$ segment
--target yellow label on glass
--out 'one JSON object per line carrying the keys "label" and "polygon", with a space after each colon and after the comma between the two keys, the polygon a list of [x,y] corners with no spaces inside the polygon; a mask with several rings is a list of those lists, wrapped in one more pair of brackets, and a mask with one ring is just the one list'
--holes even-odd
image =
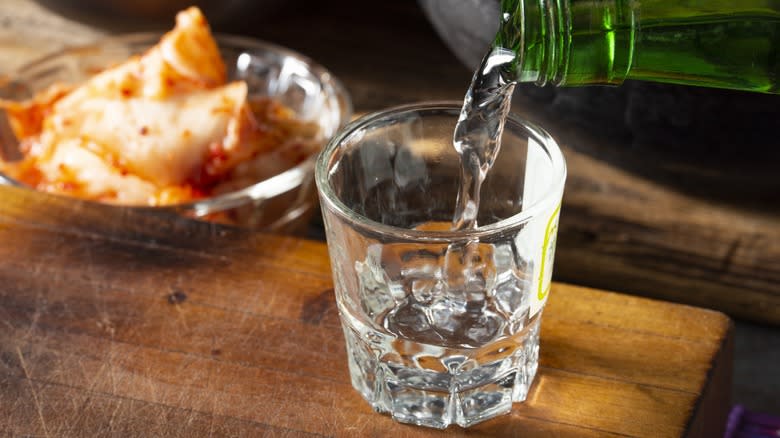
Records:
{"label": "yellow label on glass", "polygon": [[554,211],[548,220],[545,231],[541,257],[541,264],[539,272],[539,276],[537,296],[538,301],[542,303],[546,300],[551,287],[552,269],[554,259],[557,236],[560,209],[562,204],[559,204]]}

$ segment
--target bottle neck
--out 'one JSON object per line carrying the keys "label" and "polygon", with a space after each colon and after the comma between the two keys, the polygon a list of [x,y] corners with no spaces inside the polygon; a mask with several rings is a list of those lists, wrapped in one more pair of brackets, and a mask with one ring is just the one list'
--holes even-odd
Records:
{"label": "bottle neck", "polygon": [[572,86],[596,84],[619,84],[628,79],[774,93],[780,93],[780,2],[773,0],[709,0],[705,2],[681,2],[677,0],[502,0],[502,18],[493,48],[512,51],[516,58],[506,68],[506,75],[518,81],[541,85]]}
{"label": "bottle neck", "polygon": [[630,74],[634,46],[634,10],[624,7],[624,2],[618,0],[591,2],[581,2],[570,0],[502,0],[502,21],[493,46],[508,48],[516,53],[516,58],[511,73],[518,82],[566,86],[596,84],[621,84]]}

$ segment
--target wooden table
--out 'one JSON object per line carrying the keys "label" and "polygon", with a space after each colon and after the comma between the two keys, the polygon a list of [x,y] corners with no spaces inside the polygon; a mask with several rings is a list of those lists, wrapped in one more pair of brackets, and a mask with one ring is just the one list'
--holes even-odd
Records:
{"label": "wooden table", "polygon": [[[251,233],[172,216],[145,214],[0,186],[0,382],[0,435],[61,437],[80,436],[438,436],[440,432],[394,423],[390,418],[373,412],[350,385],[325,244],[319,242]],[[527,402],[515,405],[511,414],[468,430],[468,436],[579,437],[632,436],[665,437],[721,437],[728,411],[733,346],[730,319],[718,312],[558,283],[553,288],[543,321],[540,370]],[[465,431],[453,426],[445,434],[465,437]]]}
{"label": "wooden table", "polygon": [[[562,143],[569,170],[560,223],[555,278],[562,281],[669,300],[723,311],[733,317],[780,326],[780,183],[774,161],[756,162],[749,169],[725,165],[713,168],[679,161],[650,147],[639,151],[608,135],[609,123],[601,127],[602,133],[581,129],[577,120],[566,119],[516,95],[513,110],[544,126]],[[414,1],[380,2],[367,11],[362,0],[347,0],[339,2],[289,3],[287,10],[216,25],[216,31],[255,36],[293,48],[321,62],[343,80],[352,96],[359,113],[401,103],[430,99],[462,99],[471,74],[445,47]],[[30,59],[64,45],[81,44],[118,31],[116,20],[104,27],[93,21],[85,24],[41,6],[58,1],[5,0],[0,3],[0,71],[10,71]],[[688,168],[684,175],[707,175],[703,189],[715,192],[743,188],[743,195],[728,199],[689,191],[669,174],[669,169]],[[150,27],[146,22],[125,22],[121,31]]]}

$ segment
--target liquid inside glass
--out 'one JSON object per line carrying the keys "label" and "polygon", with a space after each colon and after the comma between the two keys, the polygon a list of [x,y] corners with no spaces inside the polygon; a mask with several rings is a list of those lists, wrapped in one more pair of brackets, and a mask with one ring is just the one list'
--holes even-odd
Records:
{"label": "liquid inside glass", "polygon": [[[540,312],[532,313],[530,303],[538,283],[534,266],[536,262],[521,231],[486,240],[468,239],[439,243],[405,242],[378,238],[366,248],[365,257],[351,263],[357,278],[356,291],[348,291],[343,279],[337,276],[336,281],[353,385],[379,412],[388,412],[399,421],[440,428],[456,423],[465,427],[511,411],[512,403],[525,400],[538,366]],[[500,151],[502,133],[509,110],[514,83],[506,73],[514,55],[498,48],[489,53],[474,76],[452,137],[453,147],[460,159],[458,186],[432,196],[455,196],[452,219],[433,218],[414,225],[415,230],[465,231],[478,229],[481,188]],[[361,199],[380,199],[384,186],[377,184]],[[354,160],[363,164],[375,162],[377,156],[390,156],[390,151]],[[395,175],[389,185],[409,182],[397,176],[397,169],[385,173]],[[393,208],[388,215],[377,213],[380,217],[399,217],[406,213]],[[363,172],[376,180],[384,172],[373,171]],[[386,160],[398,164],[399,157]]]}
{"label": "liquid inside glass", "polygon": [[[439,428],[455,423],[465,427],[510,411],[513,402],[525,400],[538,364],[538,344],[540,313],[529,319],[529,298],[533,283],[529,262],[520,256],[513,240],[494,243],[475,243],[469,246],[448,244],[414,245],[402,243],[377,243],[368,248],[368,258],[356,263],[359,281],[359,309],[346,305],[340,305],[348,347],[353,384],[379,412],[390,412],[397,420]],[[432,226],[450,226],[449,222]]]}

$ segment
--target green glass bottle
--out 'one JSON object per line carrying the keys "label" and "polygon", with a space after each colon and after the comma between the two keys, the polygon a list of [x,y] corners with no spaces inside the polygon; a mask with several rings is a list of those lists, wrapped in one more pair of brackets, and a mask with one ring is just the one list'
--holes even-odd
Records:
{"label": "green glass bottle", "polygon": [[493,44],[494,48],[512,50],[516,56],[507,74],[520,82],[532,82],[542,85],[575,86],[593,84],[619,84],[628,79],[732,89],[779,94],[778,77],[780,70],[780,0],[501,0],[502,16],[500,28]]}

